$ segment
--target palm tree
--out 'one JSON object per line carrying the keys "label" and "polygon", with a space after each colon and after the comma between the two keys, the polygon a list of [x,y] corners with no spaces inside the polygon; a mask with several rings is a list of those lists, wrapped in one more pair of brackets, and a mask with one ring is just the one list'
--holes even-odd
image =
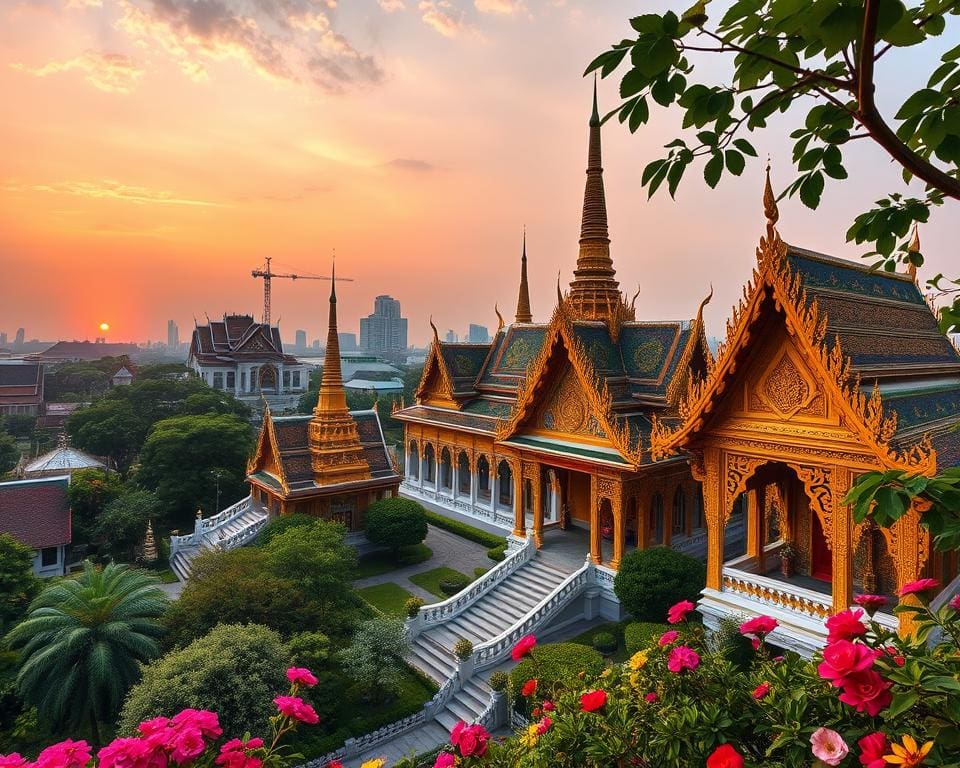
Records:
{"label": "palm tree", "polygon": [[158,638],[164,630],[159,620],[170,603],[152,574],[111,563],[101,570],[87,560],[82,576],[62,580],[45,588],[32,604],[27,618],[7,634],[8,646],[21,651],[17,682],[23,697],[37,708],[42,718],[57,730],[89,728],[94,742],[100,741],[99,724],[114,718],[129,688],[140,678],[140,664],[159,656]]}

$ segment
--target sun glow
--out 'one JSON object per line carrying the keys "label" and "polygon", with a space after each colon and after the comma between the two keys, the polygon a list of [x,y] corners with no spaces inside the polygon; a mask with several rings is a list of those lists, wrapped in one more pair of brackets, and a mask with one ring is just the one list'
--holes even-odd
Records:
{"label": "sun glow", "polygon": [[103,332],[109,331],[110,327],[109,323],[103,322],[99,323],[99,329],[102,333]]}

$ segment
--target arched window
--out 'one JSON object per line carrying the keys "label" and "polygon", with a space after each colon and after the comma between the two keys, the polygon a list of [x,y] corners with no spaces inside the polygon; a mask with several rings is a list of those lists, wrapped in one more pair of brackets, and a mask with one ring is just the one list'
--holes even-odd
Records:
{"label": "arched window", "polygon": [[450,451],[446,448],[443,448],[441,453],[440,476],[440,481],[441,487],[448,489],[452,489],[453,485],[452,480],[452,463]]}
{"label": "arched window", "polygon": [[420,473],[419,462],[420,464],[419,451],[416,441],[411,441],[409,447],[409,459],[408,474],[414,479],[418,479]]}
{"label": "arched window", "polygon": [[695,495],[693,528],[696,529],[702,529],[704,526],[704,504],[702,487],[698,485]]}
{"label": "arched window", "polygon": [[675,491],[673,501],[672,530],[673,534],[680,534],[685,532],[686,520],[685,495],[682,486],[678,486]]}
{"label": "arched window", "polygon": [[478,483],[478,496],[484,499],[489,499],[491,495],[490,480],[490,467],[488,459],[484,456],[480,456],[477,463]]}
{"label": "arched window", "polygon": [[432,444],[428,444],[424,447],[423,465],[423,475],[426,482],[435,483],[435,452]]}
{"label": "arched window", "polygon": [[460,452],[458,459],[458,490],[460,493],[469,494],[471,489],[472,478],[471,478],[469,458],[465,452]]}
{"label": "arched window", "polygon": [[651,543],[660,544],[664,543],[664,519],[663,500],[661,494],[658,492],[653,495],[651,500],[650,515]]}
{"label": "arched window", "polygon": [[510,507],[513,503],[513,484],[512,471],[508,462],[504,460],[499,463],[497,472],[498,478],[498,502],[502,505]]}

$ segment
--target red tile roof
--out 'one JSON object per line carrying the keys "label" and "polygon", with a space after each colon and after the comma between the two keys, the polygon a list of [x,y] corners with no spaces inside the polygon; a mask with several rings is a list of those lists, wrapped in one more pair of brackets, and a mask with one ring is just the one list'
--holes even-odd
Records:
{"label": "red tile roof", "polygon": [[68,477],[57,477],[0,483],[0,533],[7,533],[24,544],[36,549],[70,544],[72,539],[71,516],[67,495]]}

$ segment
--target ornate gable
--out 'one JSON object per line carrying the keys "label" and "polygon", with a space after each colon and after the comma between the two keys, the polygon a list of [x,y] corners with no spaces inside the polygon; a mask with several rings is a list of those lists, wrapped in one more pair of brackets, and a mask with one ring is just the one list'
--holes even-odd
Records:
{"label": "ornate gable", "polygon": [[279,480],[285,492],[288,491],[288,482],[284,469],[273,421],[269,408],[265,410],[263,421],[254,453],[248,463],[248,476],[260,472],[266,472]]}
{"label": "ornate gable", "polygon": [[271,340],[266,337],[260,325],[255,332],[243,343],[236,349],[236,353],[259,354],[274,354],[278,351]]}
{"label": "ornate gable", "polygon": [[452,379],[448,371],[440,349],[440,342],[436,338],[431,346],[415,396],[418,404],[460,409],[460,405],[455,398]]}

